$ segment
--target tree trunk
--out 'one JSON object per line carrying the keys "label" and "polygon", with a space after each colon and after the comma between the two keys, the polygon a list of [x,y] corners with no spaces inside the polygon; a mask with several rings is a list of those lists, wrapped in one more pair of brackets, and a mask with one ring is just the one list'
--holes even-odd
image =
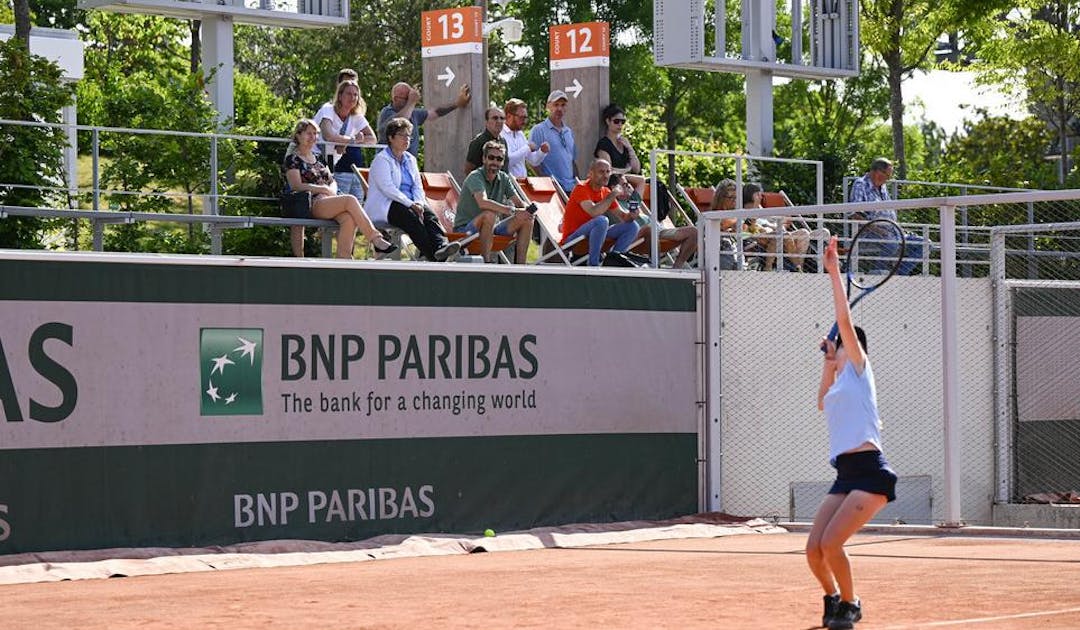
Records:
{"label": "tree trunk", "polygon": [[201,26],[201,20],[190,20],[189,27],[191,39],[190,52],[190,72],[194,73],[199,70],[201,63],[201,40],[200,36]]}
{"label": "tree trunk", "polygon": [[14,0],[15,36],[17,40],[22,42],[26,49],[29,50],[31,22],[30,13],[30,9],[28,0]]}
{"label": "tree trunk", "polygon": [[890,91],[890,114],[894,156],[896,163],[896,178],[901,179],[906,179],[906,154],[904,141],[903,126],[904,105],[902,95],[903,66],[901,26],[903,22],[904,5],[903,0],[893,0],[889,18],[891,27],[889,52],[884,57],[888,72],[888,80]]}

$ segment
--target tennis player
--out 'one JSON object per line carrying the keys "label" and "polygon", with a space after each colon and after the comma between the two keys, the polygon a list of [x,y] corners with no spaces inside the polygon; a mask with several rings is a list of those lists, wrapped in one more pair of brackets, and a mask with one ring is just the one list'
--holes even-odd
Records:
{"label": "tennis player", "polygon": [[837,478],[816,514],[806,547],[807,562],[825,592],[823,625],[831,629],[851,629],[862,616],[861,603],[855,594],[851,566],[843,544],[888,503],[895,500],[896,475],[886,461],[881,450],[880,423],[873,372],[868,358],[865,332],[853,324],[840,273],[837,239],[834,235],[825,251],[824,264],[831,281],[832,295],[839,335],[835,343],[825,338],[821,344],[825,354],[818,396],[818,410],[824,410],[829,432],[830,462],[837,470]]}

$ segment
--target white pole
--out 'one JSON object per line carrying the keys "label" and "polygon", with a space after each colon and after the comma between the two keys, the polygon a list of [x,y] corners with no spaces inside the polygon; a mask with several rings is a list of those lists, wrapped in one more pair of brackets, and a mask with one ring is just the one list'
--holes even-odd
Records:
{"label": "white pole", "polygon": [[996,230],[991,230],[991,244],[990,275],[993,300],[993,315],[994,319],[993,344],[995,384],[994,411],[996,420],[997,468],[997,485],[996,500],[1000,503],[1007,503],[1011,500],[1012,488],[1012,443],[1010,362],[1009,353],[1011,337],[1007,308],[1008,298],[1008,289],[1006,285],[1005,256],[1005,234]]}
{"label": "white pole", "polygon": [[706,397],[706,409],[704,438],[706,442],[707,507],[708,511],[723,511],[722,476],[722,398],[720,333],[721,329],[720,252],[719,243],[722,235],[719,222],[701,216],[698,221],[701,238],[701,252],[704,262],[702,277],[706,299],[704,313],[704,334],[706,369],[704,373]]}
{"label": "white pole", "polygon": [[961,472],[960,439],[958,337],[956,290],[955,207],[943,205],[940,209],[942,333],[942,361],[943,377],[945,517],[942,527],[961,527]]}

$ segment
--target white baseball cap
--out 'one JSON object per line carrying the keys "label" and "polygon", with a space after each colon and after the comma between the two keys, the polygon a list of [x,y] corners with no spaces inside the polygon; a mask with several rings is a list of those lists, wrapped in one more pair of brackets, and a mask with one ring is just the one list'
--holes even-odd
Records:
{"label": "white baseball cap", "polygon": [[568,101],[568,98],[564,91],[560,90],[553,90],[549,95],[546,102],[551,103],[557,102],[559,100],[563,100]]}

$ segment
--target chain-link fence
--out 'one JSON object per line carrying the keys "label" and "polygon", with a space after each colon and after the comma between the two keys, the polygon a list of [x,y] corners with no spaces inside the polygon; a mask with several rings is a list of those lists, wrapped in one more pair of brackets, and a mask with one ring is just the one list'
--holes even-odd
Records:
{"label": "chain-link fence", "polygon": [[[1000,384],[995,371],[998,348],[990,257],[991,233],[987,228],[965,244],[959,225],[960,208],[972,206],[972,198],[935,199],[799,208],[800,212],[821,213],[833,233],[851,234],[848,213],[862,209],[895,209],[902,218],[917,210],[935,215],[926,225],[925,265],[911,276],[896,277],[854,309],[854,320],[868,331],[868,354],[875,374],[886,456],[900,475],[899,498],[878,515],[877,522],[993,524],[1001,481],[1014,472],[1002,470],[1002,437],[995,405]],[[709,507],[735,514],[809,521],[836,474],[829,464],[825,421],[816,404],[822,366],[818,343],[835,320],[828,276],[791,273],[751,273],[723,270],[721,243],[732,236],[720,228],[721,216],[708,216],[703,225],[705,262],[705,325],[707,425],[706,449]],[[1027,259],[1036,257],[1041,278],[1052,268],[1057,278],[1072,277],[1066,251],[1078,243],[1057,234],[1055,251],[1044,247],[1048,236],[1036,235],[1031,250],[1028,233],[1011,237],[1011,269],[1027,269]],[[1032,208],[1036,214],[1067,210],[1080,199],[1080,191],[997,194],[980,205],[988,212]],[[1016,431],[1017,447],[1021,441],[1040,454],[1049,440],[1062,459],[1080,448],[1080,420],[1067,439],[1043,419],[1033,431]],[[1075,282],[1071,293],[1060,293],[1060,280],[1042,282],[1055,287],[1058,327],[1080,310]],[[1026,382],[1053,387],[1078,372],[1058,362],[1053,379],[1035,375]],[[1046,472],[1068,470],[1061,461],[1033,456]],[[738,219],[777,215],[777,209],[733,212]],[[1035,389],[1022,400],[1049,404],[1054,399]],[[1068,491],[1065,476],[1059,484],[1039,486],[1041,490]],[[1056,354],[1061,359],[1080,356],[1076,341],[1073,348]],[[1030,465],[1021,476],[1016,468],[1017,488],[1032,475]],[[1064,397],[1075,406],[1080,394],[1075,387]],[[1023,354],[1025,366],[1041,354]]]}
{"label": "chain-link fence", "polygon": [[999,395],[996,412],[1003,445],[999,459],[1000,477],[999,500],[1023,503],[1080,503],[1080,387],[1080,277],[1080,222],[997,228],[992,236],[995,291],[995,324],[998,341],[995,362]]}

